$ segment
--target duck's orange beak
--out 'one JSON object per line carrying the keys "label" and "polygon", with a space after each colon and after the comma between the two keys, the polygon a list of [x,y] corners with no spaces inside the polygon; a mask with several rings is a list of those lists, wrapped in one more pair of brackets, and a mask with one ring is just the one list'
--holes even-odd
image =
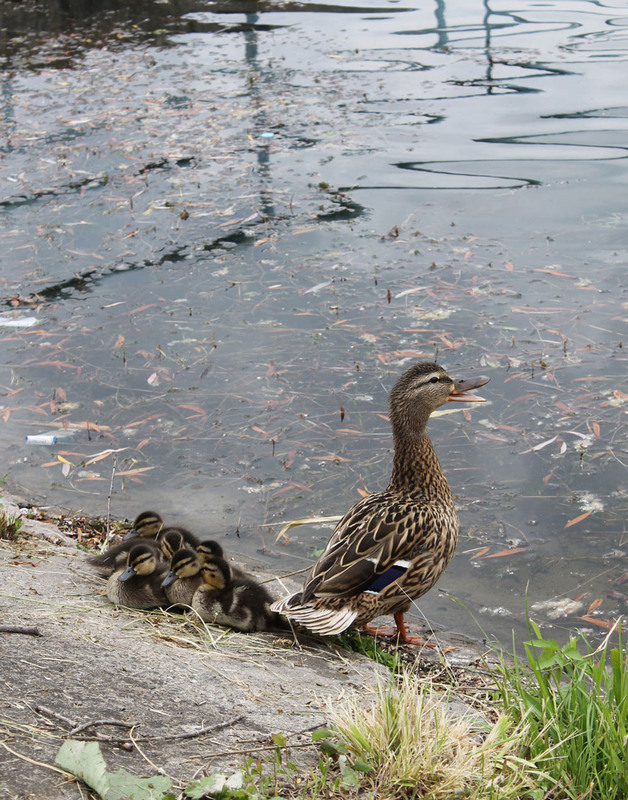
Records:
{"label": "duck's orange beak", "polygon": [[479,377],[469,379],[456,381],[453,390],[449,396],[447,401],[481,402],[485,402],[485,398],[469,393],[489,382],[490,378],[485,376],[477,376]]}

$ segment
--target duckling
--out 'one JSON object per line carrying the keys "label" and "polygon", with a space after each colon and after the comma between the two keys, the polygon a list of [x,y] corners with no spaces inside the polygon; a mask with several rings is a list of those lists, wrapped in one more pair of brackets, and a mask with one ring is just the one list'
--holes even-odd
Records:
{"label": "duckling", "polygon": [[[195,548],[198,555],[202,563],[217,557],[225,559],[223,548],[217,541],[207,539],[201,541]],[[253,576],[246,571],[230,563],[231,572],[234,577],[239,577],[252,578]]]}
{"label": "duckling", "polygon": [[188,548],[183,548],[176,551],[171,558],[170,569],[162,581],[161,586],[169,602],[173,605],[183,605],[190,606],[195,592],[204,581],[200,573],[202,563],[196,552]]}
{"label": "duckling", "polygon": [[[199,537],[186,528],[179,526],[169,526],[163,528],[159,534],[158,539],[167,558],[171,558],[172,554],[182,547],[195,548],[201,543]],[[180,546],[176,547],[177,541],[181,542]]]}
{"label": "duckling", "polygon": [[186,544],[182,546],[190,546],[195,547],[200,541],[196,535],[184,527],[176,526],[165,526],[162,518],[157,512],[149,511],[145,511],[136,517],[133,527],[125,536],[124,539],[131,539],[137,536],[161,540],[169,533],[179,533]]}
{"label": "duckling", "polygon": [[208,559],[214,558],[215,557],[224,558],[224,552],[222,546],[217,541],[206,539],[199,542],[195,549],[197,553],[203,562]]}
{"label": "duckling", "polygon": [[149,609],[167,605],[167,599],[161,585],[165,572],[165,565],[160,562],[160,554],[158,549],[152,542],[136,544],[128,551],[126,568],[115,571],[109,578],[106,589],[107,595],[112,603],[133,608]]}
{"label": "duckling", "polygon": [[363,626],[380,615],[393,613],[396,625],[395,635],[404,643],[425,644],[420,638],[407,636],[403,617],[414,601],[428,591],[440,578],[455,551],[459,526],[451,491],[426,431],[429,414],[448,401],[480,402],[484,399],[467,393],[489,382],[487,377],[455,382],[442,367],[433,363],[418,363],[406,370],[397,381],[390,395],[389,407],[394,447],[392,474],[388,486],[384,491],[368,495],[353,506],[338,523],[324,551],[312,568],[301,591],[274,603],[270,608],[322,635],[337,634],[352,626]]}
{"label": "duckling", "polygon": [[105,552],[95,555],[88,556],[89,563],[97,569],[102,576],[109,576],[114,572],[118,570],[123,570],[127,563],[129,552],[134,546],[139,544],[154,545],[154,540],[136,536],[134,538],[126,539],[110,547]]}
{"label": "duckling", "polygon": [[264,587],[252,579],[234,575],[228,563],[221,557],[207,558],[200,570],[203,583],[195,592],[191,602],[192,607],[204,621],[230,627],[241,632],[265,631],[276,625],[277,617],[269,608],[274,599]]}
{"label": "duckling", "polygon": [[180,550],[186,547],[186,541],[180,529],[172,527],[163,529],[158,539],[158,544],[166,560],[170,562],[173,556]]}
{"label": "duckling", "polygon": [[[183,547],[190,546],[199,541],[197,537],[186,529],[173,526],[161,528],[159,532],[155,533],[156,525],[145,528],[143,523],[137,524],[138,516],[133,533],[129,532],[121,542],[110,547],[103,553],[89,557],[89,562],[99,570],[100,574],[107,576],[117,569],[123,568],[126,564],[128,553],[134,545],[142,543],[157,543],[166,561],[170,561],[175,552]],[[137,530],[147,533],[152,537],[138,535]],[[155,512],[143,512],[147,515]]]}
{"label": "duckling", "polygon": [[105,552],[88,558],[90,564],[97,568],[100,574],[104,576],[110,575],[116,570],[122,568],[126,565],[129,551],[134,545],[143,542],[148,542],[157,537],[163,526],[163,520],[157,512],[151,511],[144,511],[135,518],[132,529],[125,534],[122,541],[109,547]]}
{"label": "duckling", "polygon": [[138,536],[146,538],[156,538],[162,529],[164,524],[162,518],[159,513],[152,511],[143,511],[135,519],[132,528],[125,534],[124,539],[130,539]]}

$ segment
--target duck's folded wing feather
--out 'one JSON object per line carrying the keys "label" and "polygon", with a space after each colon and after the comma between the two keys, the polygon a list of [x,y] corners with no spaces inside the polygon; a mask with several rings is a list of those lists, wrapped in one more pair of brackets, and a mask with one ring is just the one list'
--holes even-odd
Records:
{"label": "duck's folded wing feather", "polygon": [[365,590],[376,576],[387,572],[398,560],[407,558],[411,552],[416,552],[422,525],[421,514],[413,503],[408,503],[392,497],[380,494],[370,495],[352,508],[338,524],[324,552],[314,566],[301,594],[301,602],[306,603],[314,596],[350,597]]}

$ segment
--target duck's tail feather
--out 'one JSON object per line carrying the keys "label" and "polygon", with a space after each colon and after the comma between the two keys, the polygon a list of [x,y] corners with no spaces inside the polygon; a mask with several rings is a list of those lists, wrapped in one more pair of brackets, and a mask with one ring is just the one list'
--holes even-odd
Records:
{"label": "duck's tail feather", "polygon": [[338,634],[351,627],[358,615],[357,611],[345,607],[337,610],[326,608],[319,608],[309,604],[299,605],[300,593],[276,601],[271,606],[271,610],[284,615],[312,631],[321,635],[333,635]]}

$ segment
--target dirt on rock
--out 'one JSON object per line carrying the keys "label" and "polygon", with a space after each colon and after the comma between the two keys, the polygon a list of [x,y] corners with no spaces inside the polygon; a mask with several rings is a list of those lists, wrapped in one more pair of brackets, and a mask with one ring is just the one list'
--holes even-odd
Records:
{"label": "dirt on rock", "polygon": [[[122,768],[138,775],[168,774],[179,787],[216,769],[236,771],[246,754],[272,747],[272,733],[284,734],[292,746],[311,743],[311,731],[325,723],[322,698],[374,683],[378,668],[370,659],[313,640],[307,641],[276,633],[242,634],[211,626],[203,629],[181,615],[118,609],[106,601],[104,582],[87,563],[87,556],[51,525],[26,520],[17,541],[0,540],[0,624],[36,627],[41,635],[0,632],[2,663],[0,730],[0,798],[80,798],[85,794],[53,765],[57,753],[66,739],[98,739],[110,772]],[[90,724],[71,735],[73,729]]]}
{"label": "dirt on rock", "polygon": [[[56,754],[67,739],[98,741],[110,772],[123,768],[138,776],[168,775],[177,789],[216,770],[235,773],[247,755],[261,755],[273,749],[272,734],[285,735],[292,760],[307,766],[318,761],[319,751],[311,745],[311,731],[325,725],[325,698],[337,698],[349,690],[366,691],[388,672],[364,656],[341,649],[332,642],[284,633],[241,634],[212,626],[201,626],[190,618],[161,611],[145,612],[118,608],[107,602],[104,579],[97,575],[76,543],[53,525],[26,519],[16,540],[0,540],[0,626],[34,626],[39,634],[0,632],[2,671],[0,686],[0,800],[70,800],[85,797],[85,789],[55,766]],[[2,501],[9,513],[18,513],[5,497]],[[459,657],[468,660],[469,652],[458,649]]]}

